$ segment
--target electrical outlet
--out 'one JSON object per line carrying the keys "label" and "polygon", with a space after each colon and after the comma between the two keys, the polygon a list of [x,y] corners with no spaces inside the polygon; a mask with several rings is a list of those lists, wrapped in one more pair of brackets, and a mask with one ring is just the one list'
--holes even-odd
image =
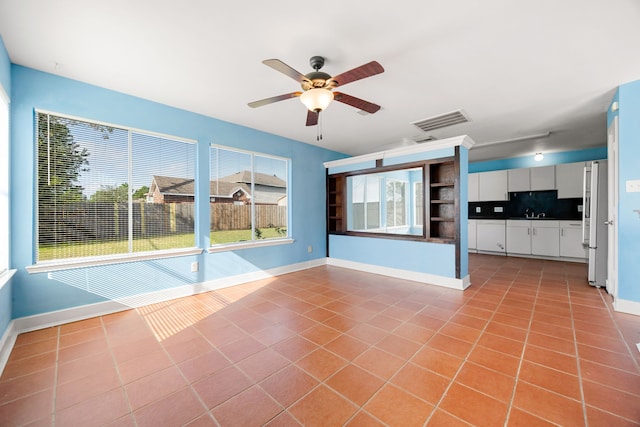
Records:
{"label": "electrical outlet", "polygon": [[481,207],[475,207],[475,213],[481,213]]}
{"label": "electrical outlet", "polygon": [[199,263],[197,262],[192,262],[191,265],[191,273],[198,272],[199,268]]}
{"label": "electrical outlet", "polygon": [[313,249],[314,248],[310,245],[308,245],[308,249],[307,247],[308,253],[312,253]]}
{"label": "electrical outlet", "polygon": [[625,184],[626,184],[626,192],[640,192],[640,180],[627,180]]}

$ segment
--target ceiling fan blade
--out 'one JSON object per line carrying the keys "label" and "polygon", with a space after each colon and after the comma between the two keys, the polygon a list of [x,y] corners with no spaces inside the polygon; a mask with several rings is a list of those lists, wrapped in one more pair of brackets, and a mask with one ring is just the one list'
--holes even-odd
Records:
{"label": "ceiling fan blade", "polygon": [[368,113],[372,114],[378,111],[381,107],[378,105],[340,92],[334,92],[334,100],[338,101],[364,111]]}
{"label": "ceiling fan blade", "polygon": [[330,79],[337,86],[342,86],[349,83],[384,72],[384,68],[376,61],[372,61],[368,63],[361,66],[345,72],[335,76]]}
{"label": "ceiling fan blade", "polygon": [[307,110],[307,115],[306,126],[313,126],[318,124],[318,121],[320,112],[310,111],[312,110]]}
{"label": "ceiling fan blade", "polygon": [[269,59],[261,61],[266,65],[284,74],[301,83],[304,81],[308,81],[307,77],[278,59]]}
{"label": "ceiling fan blade", "polygon": [[295,92],[272,97],[252,102],[248,103],[250,107],[254,108],[262,106],[280,101],[300,96],[303,92]]}

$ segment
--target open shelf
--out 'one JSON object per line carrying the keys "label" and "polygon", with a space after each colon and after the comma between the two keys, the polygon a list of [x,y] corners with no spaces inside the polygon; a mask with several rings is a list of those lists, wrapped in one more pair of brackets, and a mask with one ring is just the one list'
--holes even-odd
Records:
{"label": "open shelf", "polygon": [[446,242],[455,241],[457,233],[457,222],[456,201],[458,197],[458,190],[456,187],[456,166],[453,159],[448,159],[441,162],[436,162],[429,164],[429,202],[427,214],[429,216],[428,223],[429,224],[427,237],[433,240]]}

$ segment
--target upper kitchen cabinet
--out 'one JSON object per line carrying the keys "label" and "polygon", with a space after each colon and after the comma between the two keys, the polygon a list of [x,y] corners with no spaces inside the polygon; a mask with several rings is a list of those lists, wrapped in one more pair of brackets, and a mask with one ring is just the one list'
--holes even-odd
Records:
{"label": "upper kitchen cabinet", "polygon": [[508,192],[530,191],[531,187],[530,173],[529,168],[521,168],[519,169],[512,169],[508,170]]}
{"label": "upper kitchen cabinet", "polygon": [[478,201],[497,201],[508,200],[508,177],[507,170],[500,170],[498,171],[482,172],[477,174],[478,176]]}
{"label": "upper kitchen cabinet", "polygon": [[555,166],[556,170],[558,197],[559,199],[566,198],[579,198],[583,197],[583,184],[584,170],[585,162],[578,162],[576,163],[559,164]]}
{"label": "upper kitchen cabinet", "polygon": [[479,173],[472,173],[468,175],[468,202],[475,202],[479,201]]}
{"label": "upper kitchen cabinet", "polygon": [[554,190],[556,187],[556,181],[555,166],[545,166],[543,167],[512,169],[508,170],[508,188],[509,192],[531,191],[546,190]]}
{"label": "upper kitchen cabinet", "polygon": [[552,190],[556,189],[556,181],[555,166],[551,165],[552,166],[546,166],[540,167],[530,168],[531,184],[530,190],[534,191],[541,190]]}

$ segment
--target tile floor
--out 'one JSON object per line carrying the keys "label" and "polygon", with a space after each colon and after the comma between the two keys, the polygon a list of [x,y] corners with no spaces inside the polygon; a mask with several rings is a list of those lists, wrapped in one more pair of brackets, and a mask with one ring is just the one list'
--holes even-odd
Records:
{"label": "tile floor", "polygon": [[585,285],[586,265],[478,255],[470,256],[472,287],[462,292],[333,267],[321,267],[266,280],[20,335],[0,380],[0,425],[65,426],[115,425],[120,426],[341,426],[551,426],[631,426],[640,424],[640,354],[634,344],[640,341],[640,317],[612,312],[606,292]]}

